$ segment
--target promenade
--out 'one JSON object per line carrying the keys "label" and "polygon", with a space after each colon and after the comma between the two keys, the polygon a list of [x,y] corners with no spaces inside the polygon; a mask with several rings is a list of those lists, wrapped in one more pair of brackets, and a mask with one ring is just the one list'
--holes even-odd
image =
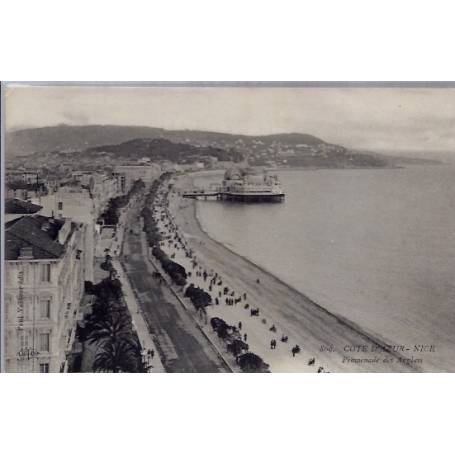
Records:
{"label": "promenade", "polygon": [[[158,350],[153,340],[153,336],[150,332],[135,295],[128,278],[124,271],[122,263],[117,259],[113,260],[113,265],[118,274],[118,277],[122,284],[122,289],[125,301],[130,312],[135,330],[142,348],[144,360],[148,368],[149,368],[148,373],[159,373],[166,372],[158,354]],[[150,355],[152,351],[154,355]]]}
{"label": "promenade", "polygon": [[[148,258],[147,246],[141,240],[141,224],[138,219],[139,207],[129,212],[127,226],[124,237],[122,264],[124,272],[128,278],[145,323],[152,338],[162,362],[163,367],[166,372],[226,372],[230,371],[215,349],[196,325],[194,321],[165,283],[161,283],[151,276],[155,270]],[[143,324],[141,330],[145,330]]]}
{"label": "promenade", "polygon": [[[232,326],[242,322],[242,331],[248,335],[248,343],[252,351],[260,355],[270,366],[271,372],[409,372],[418,370],[418,366],[413,366],[400,362],[399,356],[394,353],[383,355],[393,360],[387,363],[349,363],[343,362],[345,346],[355,346],[362,345],[375,346],[382,345],[380,341],[336,315],[332,314],[272,275],[246,259],[234,253],[209,237],[201,228],[196,217],[194,200],[182,199],[173,190],[169,195],[169,208],[161,207],[157,213],[160,229],[164,230],[166,235],[178,233],[185,245],[176,245],[172,242],[162,242],[161,246],[171,258],[185,267],[192,275],[189,281],[203,288],[212,295],[214,301],[219,298],[219,305],[212,305],[208,309],[209,318],[215,316],[222,318]],[[221,299],[219,293],[225,285],[235,292],[235,299],[246,294],[247,298],[237,305],[226,304],[224,294]],[[210,289],[210,275],[216,272],[222,280],[222,287],[214,286]],[[176,183],[176,190],[190,186],[184,176]],[[294,357],[291,352],[291,347],[296,345],[302,347],[302,352]],[[252,308],[260,308],[260,317],[251,317],[250,312]],[[334,351],[321,351],[321,346],[334,346]],[[283,343],[279,340],[283,334],[288,337],[288,343]],[[186,257],[185,251],[194,251],[193,258]],[[277,339],[276,349],[270,347],[272,339]],[[269,330],[272,326],[276,327],[276,333]],[[203,276],[205,270],[208,276],[207,282]],[[197,257],[196,269],[192,260]],[[312,358],[314,363],[309,364]]]}

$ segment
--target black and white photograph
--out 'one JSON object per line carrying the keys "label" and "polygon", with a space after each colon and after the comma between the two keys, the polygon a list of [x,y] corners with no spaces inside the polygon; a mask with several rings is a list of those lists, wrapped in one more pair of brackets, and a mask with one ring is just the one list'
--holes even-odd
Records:
{"label": "black and white photograph", "polygon": [[206,455],[258,454],[263,455],[326,454],[334,455],[443,454],[452,452],[455,356],[455,92],[453,1],[306,1],[113,0],[2,1],[0,77],[0,417],[2,453],[61,455],[99,454]]}
{"label": "black and white photograph", "polygon": [[26,373],[282,373],[455,372],[455,288],[453,277],[455,266],[455,134],[455,85],[450,83],[156,83],[13,83],[4,85],[5,125],[4,250],[4,371]]}

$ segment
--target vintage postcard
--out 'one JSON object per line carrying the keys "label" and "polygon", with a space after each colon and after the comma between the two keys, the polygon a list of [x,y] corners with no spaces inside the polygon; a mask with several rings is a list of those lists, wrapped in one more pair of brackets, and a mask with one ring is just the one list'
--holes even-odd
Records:
{"label": "vintage postcard", "polygon": [[143,83],[43,84],[7,83],[3,85],[3,121],[2,370],[6,372],[274,372],[319,373],[366,372],[455,372],[455,84],[179,83]]}

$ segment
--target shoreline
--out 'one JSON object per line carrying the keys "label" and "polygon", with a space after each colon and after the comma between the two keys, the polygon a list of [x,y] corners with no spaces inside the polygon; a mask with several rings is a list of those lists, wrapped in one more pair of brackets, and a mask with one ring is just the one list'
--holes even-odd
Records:
{"label": "shoreline", "polygon": [[[210,236],[203,228],[197,213],[196,200],[186,200],[185,204],[176,210],[171,203],[171,212],[183,233],[190,236],[189,240],[198,243],[193,247],[202,263],[210,265],[214,270],[225,269],[225,274],[245,288],[262,304],[273,296],[276,303],[269,302],[263,306],[265,313],[273,314],[272,319],[285,328],[286,333],[292,333],[304,341],[304,346],[309,346],[311,353],[324,361],[331,371],[360,372],[413,372],[420,371],[419,367],[405,364],[407,359],[390,349],[391,344],[368,332],[342,316],[329,311],[269,271]],[[385,355],[393,357],[393,363],[385,365],[363,364],[348,365],[343,361],[344,355],[353,353],[343,352],[343,347],[352,345],[367,345],[379,350]],[[180,176],[175,184],[178,188],[185,180],[193,182],[197,175],[193,174]],[[260,277],[261,287],[267,288],[267,293],[260,292],[251,275]],[[321,346],[335,346],[335,352],[321,352]]]}
{"label": "shoreline", "polygon": [[[318,311],[324,312],[328,315],[335,318],[339,323],[356,332],[367,339],[371,343],[381,348],[392,355],[396,355],[388,351],[386,346],[397,346],[396,344],[387,342],[374,335],[369,333],[361,328],[359,325],[348,319],[334,312],[329,311],[311,298],[282,279],[266,268],[256,263],[251,259],[237,252],[228,246],[210,236],[207,231],[203,228],[201,223],[197,214],[197,209],[195,201],[193,201],[194,211],[194,216],[199,228],[204,234],[209,239],[220,247],[220,249],[226,249],[232,254],[237,256],[259,270],[264,274],[276,281],[282,286],[288,288],[290,292],[298,294],[310,304],[315,306]],[[402,356],[395,356],[405,361],[410,360],[407,358]]]}

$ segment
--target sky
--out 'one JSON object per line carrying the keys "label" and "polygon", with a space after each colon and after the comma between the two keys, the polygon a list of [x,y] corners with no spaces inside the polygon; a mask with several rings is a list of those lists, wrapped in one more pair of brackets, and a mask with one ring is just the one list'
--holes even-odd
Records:
{"label": "sky", "polygon": [[312,134],[326,141],[353,148],[388,151],[455,151],[455,88],[313,87],[122,87],[64,86],[40,87],[38,86],[8,86],[5,92],[5,125],[7,130],[12,129],[58,125],[63,123],[75,125],[98,124],[138,125],[175,129],[192,129],[254,135],[295,132]]}

